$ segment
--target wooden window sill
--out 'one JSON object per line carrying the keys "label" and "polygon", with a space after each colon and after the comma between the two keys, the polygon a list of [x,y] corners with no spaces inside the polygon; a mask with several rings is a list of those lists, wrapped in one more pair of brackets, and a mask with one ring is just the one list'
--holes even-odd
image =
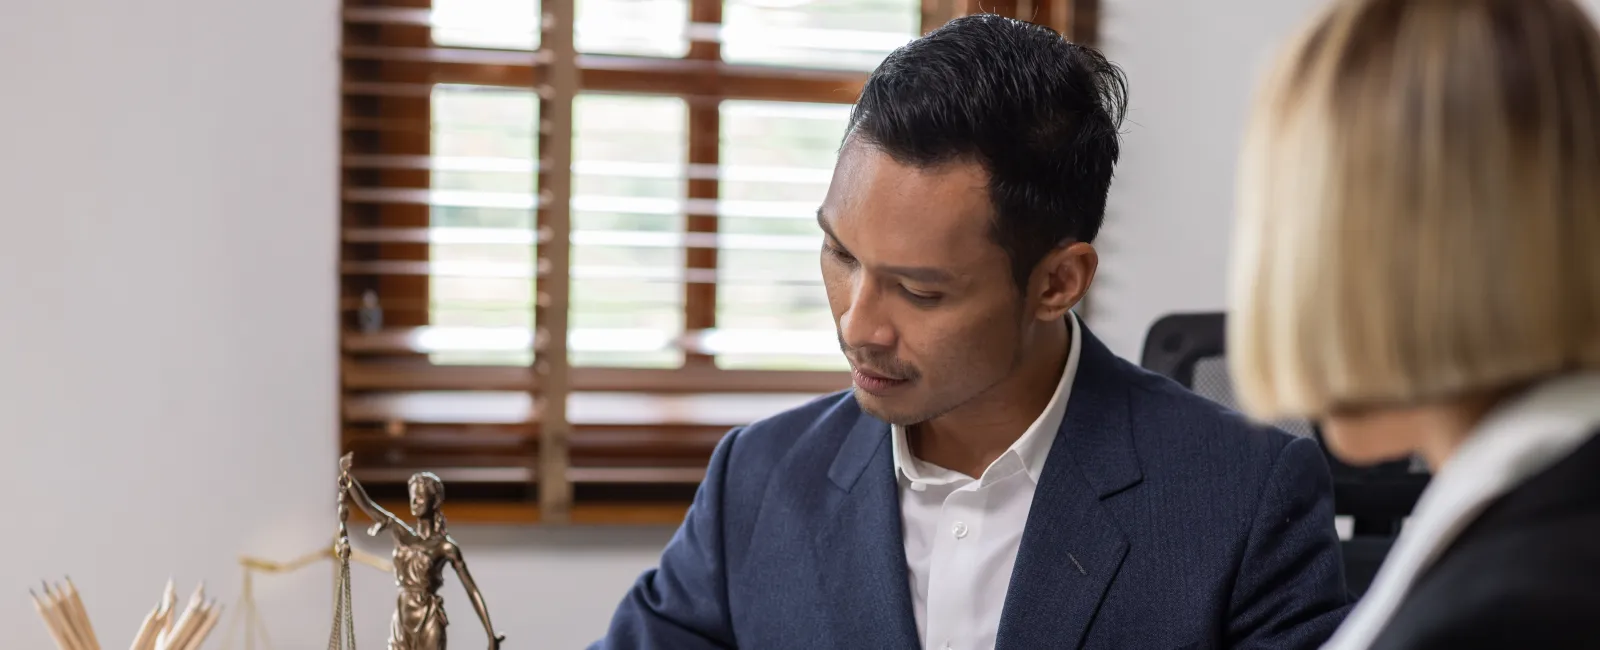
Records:
{"label": "wooden window sill", "polygon": [[[578,504],[573,507],[567,523],[571,525],[611,525],[678,526],[683,520],[687,511],[687,504],[618,504]],[[537,503],[457,502],[446,501],[443,512],[450,524],[489,525],[532,525],[544,523]],[[381,501],[381,506],[408,521],[412,519],[406,503],[395,501]],[[352,509],[352,530],[359,530],[371,524],[372,520],[357,509]]]}

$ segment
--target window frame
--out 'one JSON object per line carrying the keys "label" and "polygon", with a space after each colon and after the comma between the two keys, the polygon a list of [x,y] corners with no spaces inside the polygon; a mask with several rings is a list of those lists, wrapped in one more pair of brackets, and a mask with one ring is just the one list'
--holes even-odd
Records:
{"label": "window frame", "polygon": [[[682,415],[685,403],[711,395],[822,394],[849,386],[848,373],[838,371],[723,369],[698,341],[700,332],[716,327],[717,284],[693,279],[717,273],[718,248],[688,245],[685,254],[683,365],[670,370],[571,366],[567,351],[570,291],[573,101],[580,91],[680,97],[687,104],[688,169],[719,165],[721,152],[721,101],[742,100],[852,104],[868,76],[863,72],[722,62],[720,43],[690,36],[689,51],[681,58],[578,53],[574,47],[575,0],[543,0],[539,50],[515,51],[434,45],[429,0],[343,0],[342,93],[340,364],[342,450],[384,450],[431,434],[425,417],[414,417],[386,395],[398,391],[488,391],[525,396],[525,406],[491,426],[526,433],[517,452],[529,456],[527,500],[452,504],[452,517],[487,522],[673,523],[681,519],[686,498],[660,503],[585,501],[574,494],[573,442],[584,422],[574,424],[568,401],[575,393],[636,394],[641,399],[672,399],[681,422],[662,416],[662,445],[680,445],[689,440],[707,455],[722,424]],[[442,83],[535,90],[539,99],[536,165],[538,181],[533,363],[527,367],[461,366],[366,362],[361,355],[423,355],[415,329],[428,326],[431,94]],[[1078,41],[1093,43],[1099,0],[985,0],[983,11],[1029,17]],[[685,237],[712,238],[719,228],[714,206],[720,191],[718,178],[690,174],[686,184]],[[922,32],[979,8],[976,0],[922,0]],[[363,296],[369,289],[381,297],[387,328],[368,332],[357,326]],[[724,0],[688,0],[690,25],[721,24]],[[397,471],[369,473],[387,483],[402,478]],[[670,480],[692,486],[699,479],[681,471]],[[630,431],[607,444],[628,445]]]}

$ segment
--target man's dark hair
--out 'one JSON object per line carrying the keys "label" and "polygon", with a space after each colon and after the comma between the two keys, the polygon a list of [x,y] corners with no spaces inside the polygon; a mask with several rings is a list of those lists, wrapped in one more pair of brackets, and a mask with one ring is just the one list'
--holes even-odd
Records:
{"label": "man's dark hair", "polygon": [[1108,190],[1119,153],[1119,130],[1126,108],[1126,82],[1120,70],[1092,48],[1072,43],[1048,28],[990,13],[961,17],[892,52],[870,76],[851,115],[846,135],[876,148],[902,164],[926,168],[953,162],[977,162],[988,172],[990,198],[996,213],[992,236],[1009,257],[1017,289],[1023,290],[1033,269],[1048,252],[1067,241],[1093,242],[1103,222]]}

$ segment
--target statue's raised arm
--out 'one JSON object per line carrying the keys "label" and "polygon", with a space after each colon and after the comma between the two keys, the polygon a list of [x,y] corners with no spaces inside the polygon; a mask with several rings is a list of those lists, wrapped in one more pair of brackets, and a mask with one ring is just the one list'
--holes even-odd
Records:
{"label": "statue's raised arm", "polygon": [[354,454],[346,454],[340,461],[341,469],[340,480],[341,488],[345,490],[353,502],[376,523],[368,531],[368,535],[375,535],[385,529],[392,530],[398,539],[401,534],[414,535],[410,527],[402,520],[377,504],[368,494],[360,483],[348,472]]}

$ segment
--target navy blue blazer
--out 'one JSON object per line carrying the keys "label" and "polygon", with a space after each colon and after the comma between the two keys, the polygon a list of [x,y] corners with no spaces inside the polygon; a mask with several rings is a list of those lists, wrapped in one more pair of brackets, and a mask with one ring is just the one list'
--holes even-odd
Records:
{"label": "navy blue blazer", "polygon": [[[1033,648],[1316,648],[1332,634],[1348,609],[1327,467],[1316,442],[1255,425],[1168,380],[1119,359],[1085,329],[1079,367],[1063,421],[1040,477],[1003,607],[996,644],[999,650]],[[841,392],[731,432],[718,445],[692,507],[655,568],[644,573],[621,602],[605,637],[591,649],[808,648],[907,649],[921,647],[913,617],[888,424],[862,412],[849,392]]]}

